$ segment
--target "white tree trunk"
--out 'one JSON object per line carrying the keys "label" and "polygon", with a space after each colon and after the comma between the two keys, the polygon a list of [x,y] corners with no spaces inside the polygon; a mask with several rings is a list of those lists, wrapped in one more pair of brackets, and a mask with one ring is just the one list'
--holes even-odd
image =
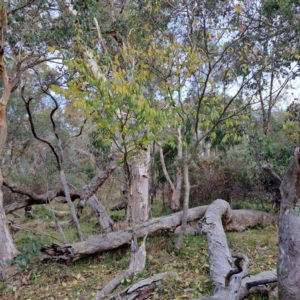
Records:
{"label": "white tree trunk", "polygon": [[134,161],[131,166],[130,191],[129,204],[130,208],[127,210],[132,213],[133,220],[135,224],[140,224],[148,220],[149,216],[149,210],[150,208],[148,196],[149,192],[149,186],[148,171],[150,163],[150,152],[148,147],[147,149],[141,150],[139,155],[134,157]]}
{"label": "white tree trunk", "polygon": [[13,240],[9,231],[8,223],[6,217],[4,210],[3,203],[3,199],[2,186],[3,178],[0,170],[0,277],[4,277],[5,278],[11,275],[12,274],[9,274],[7,266],[6,261],[9,260],[13,259],[18,253],[18,252],[13,242]]}
{"label": "white tree trunk", "polygon": [[181,247],[184,240],[187,224],[189,204],[190,187],[188,167],[187,149],[187,145],[185,145],[184,148],[184,161],[183,166],[184,186],[185,187],[184,200],[183,208],[182,223],[181,230],[177,241],[175,247],[179,251]]}

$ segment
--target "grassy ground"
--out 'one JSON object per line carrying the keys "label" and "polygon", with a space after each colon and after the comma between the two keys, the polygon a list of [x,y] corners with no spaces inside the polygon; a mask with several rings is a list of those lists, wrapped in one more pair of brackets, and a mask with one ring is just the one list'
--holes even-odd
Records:
{"label": "grassy ground", "polygon": [[[15,242],[21,251],[20,262],[24,261],[25,269],[23,279],[24,284],[19,288],[8,289],[5,285],[0,283],[0,299],[45,299],[52,300],[57,299],[61,300],[74,299],[89,299],[111,279],[129,266],[130,254],[130,246],[124,246],[113,251],[93,255],[83,258],[71,265],[61,265],[54,263],[40,263],[36,255],[39,244],[59,243],[49,236],[62,239],[60,235],[53,230],[47,230],[47,236],[43,236],[46,232],[45,228],[31,228],[35,235],[30,232],[19,231],[14,236]],[[147,238],[147,260],[145,269],[143,273],[135,276],[123,284],[120,289],[137,281],[138,277],[145,278],[165,271],[174,270],[179,274],[179,278],[164,283],[157,292],[154,299],[185,299],[204,296],[210,293],[209,265],[206,241],[204,236],[187,236],[182,249],[180,253],[174,254],[173,247],[177,236],[158,234]],[[264,270],[270,270],[276,268],[277,250],[277,226],[267,226],[238,233],[227,233],[228,244],[233,253],[242,252],[248,255],[252,263],[250,271],[253,275]],[[93,219],[90,211],[87,208],[81,222],[83,231],[85,235],[100,233],[100,229],[95,219]],[[51,217],[45,206],[37,206],[34,219],[40,219],[51,222]],[[65,232],[69,241],[74,242],[79,241],[73,228],[65,228]],[[253,295],[252,300],[265,299]],[[155,215],[160,213],[156,208]]]}

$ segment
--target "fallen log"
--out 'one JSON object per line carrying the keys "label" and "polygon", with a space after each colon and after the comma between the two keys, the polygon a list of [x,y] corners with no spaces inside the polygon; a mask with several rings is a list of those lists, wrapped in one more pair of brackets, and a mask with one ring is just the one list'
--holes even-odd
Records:
{"label": "fallen log", "polygon": [[[54,244],[47,246],[41,247],[42,258],[45,260],[52,260],[67,263],[75,261],[86,255],[111,250],[117,248],[125,244],[129,244],[132,239],[133,233],[131,229],[126,229],[106,234],[89,236],[86,241],[70,244],[60,245]],[[240,231],[249,228],[269,223],[277,223],[279,219],[277,215],[257,211],[247,210],[237,210],[235,211],[231,211],[231,219],[228,218],[224,225],[224,229],[231,231]],[[173,230],[181,224],[182,218],[182,212],[178,212],[167,216],[152,219],[136,227],[136,233],[138,238],[154,233],[160,230]],[[198,221],[206,213],[207,206],[198,207],[189,209],[188,214],[188,222]]]}
{"label": "fallen log", "polygon": [[[227,201],[217,199],[208,207],[204,216],[199,222],[199,226],[202,233],[206,234],[208,246],[210,269],[210,278],[212,285],[212,296],[201,298],[203,300],[209,299],[222,300],[242,300],[252,293],[262,292],[266,290],[266,285],[272,283],[277,282],[276,270],[261,273],[254,276],[249,276],[248,271],[250,264],[250,262],[245,254],[238,253],[233,256],[237,259],[233,264],[224,229],[225,229],[227,224],[233,224],[237,221],[236,219],[237,211],[233,211]],[[241,261],[245,261],[243,265],[241,265]]]}

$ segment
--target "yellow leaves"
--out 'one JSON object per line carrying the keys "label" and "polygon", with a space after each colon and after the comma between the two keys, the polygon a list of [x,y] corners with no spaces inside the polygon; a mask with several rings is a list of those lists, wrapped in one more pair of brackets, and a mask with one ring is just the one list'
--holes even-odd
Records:
{"label": "yellow leaves", "polygon": [[114,62],[117,66],[121,65],[119,63],[119,57],[117,53],[114,57]]}
{"label": "yellow leaves", "polygon": [[235,8],[235,9],[238,14],[242,12],[242,7],[240,5],[236,5]]}
{"label": "yellow leaves", "polygon": [[56,47],[54,46],[52,47],[48,47],[48,51],[51,53],[54,53],[56,49]]}
{"label": "yellow leaves", "polygon": [[123,83],[122,85],[118,85],[115,87],[115,91],[119,93],[124,96],[128,93],[128,91],[125,85]]}
{"label": "yellow leaves", "polygon": [[62,282],[62,287],[66,287],[67,286],[66,282]]}

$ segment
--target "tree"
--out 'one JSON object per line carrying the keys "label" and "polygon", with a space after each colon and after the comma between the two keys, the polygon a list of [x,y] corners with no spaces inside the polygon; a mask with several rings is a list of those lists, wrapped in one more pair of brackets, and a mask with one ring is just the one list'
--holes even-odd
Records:
{"label": "tree", "polygon": [[[54,61],[54,63],[62,59],[54,54],[50,55],[47,50],[47,46],[53,46],[53,40],[57,41],[70,36],[70,29],[72,28],[66,19],[62,17],[62,14],[48,14],[49,4],[47,1],[41,1],[37,3],[30,1],[24,4],[19,3],[19,1],[0,1],[1,15],[1,26],[0,65],[3,90],[1,98],[2,105],[0,116],[0,152],[1,154],[6,140],[7,123],[6,125],[6,107],[12,94],[21,83],[27,71],[44,62]],[[12,259],[17,253],[8,229],[8,227],[4,212],[3,201],[1,192],[0,210],[1,214],[0,227],[1,245],[0,254],[0,272],[3,277],[9,276],[9,270],[6,264],[6,260]],[[56,9],[65,7],[65,4],[60,5],[60,1],[51,1],[51,7]],[[1,174],[1,187],[3,182]],[[62,27],[65,30],[61,31]],[[56,22],[53,22],[54,18]]]}
{"label": "tree", "polygon": [[300,148],[295,148],[294,157],[288,167],[280,187],[282,200],[281,199],[279,230],[279,251],[277,264],[277,268],[279,292],[279,299],[297,299],[300,291],[299,267],[299,249],[298,245],[299,241],[297,237],[299,233],[295,228],[298,228],[299,224],[298,192],[299,172],[299,166]]}

